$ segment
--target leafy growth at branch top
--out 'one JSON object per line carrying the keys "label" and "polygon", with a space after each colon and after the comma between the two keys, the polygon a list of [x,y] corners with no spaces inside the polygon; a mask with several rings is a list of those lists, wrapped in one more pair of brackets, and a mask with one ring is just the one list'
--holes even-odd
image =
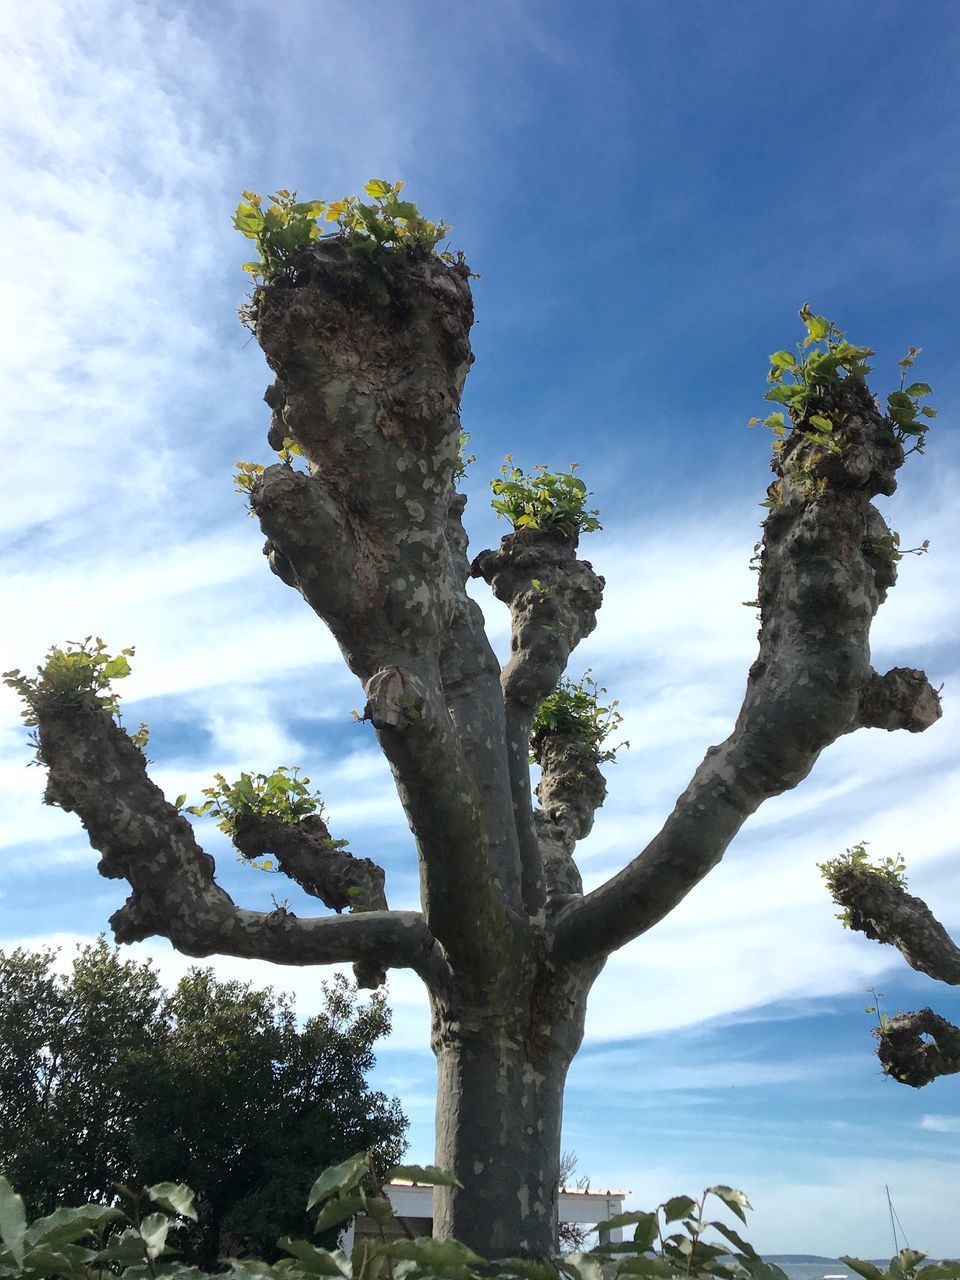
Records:
{"label": "leafy growth at branch top", "polygon": [[[255,514],[249,503],[249,496],[255,483],[262,475],[265,469],[263,464],[239,460],[235,463],[234,482],[234,491],[248,496],[248,513],[251,517]],[[292,466],[293,458],[305,456],[301,447],[292,437],[286,437],[281,448],[276,451],[279,461],[288,466]]]}
{"label": "leafy growth at branch top", "polygon": [[[114,717],[121,728],[120,699],[111,682],[128,676],[132,673],[129,660],[135,653],[134,647],[123,648],[115,657],[109,653],[102,638],[87,635],[82,642],[68,641],[65,647],[51,646],[42,665],[37,667],[36,677],[27,677],[16,668],[3,673],[2,682],[17,693],[27,705],[21,714],[27,726],[37,727],[39,708],[55,704],[65,707],[86,705]],[[138,730],[128,736],[141,751],[147,744],[149,733],[146,724],[141,724]]]}
{"label": "leafy growth at branch top", "polygon": [[[256,243],[260,259],[243,264],[257,287],[284,279],[297,255],[321,239],[340,238],[351,255],[368,260],[381,251],[419,256],[434,254],[447,264],[463,263],[463,255],[437,248],[453,228],[441,221],[433,222],[423,216],[414,202],[400,198],[404,183],[372,179],[362,188],[372,202],[367,204],[354,195],[331,201],[318,200],[298,201],[296,191],[280,190],[271,195],[266,210],[260,194],[244,190],[233,219],[233,227]],[[242,323],[253,329],[256,318],[254,302],[247,300],[238,311]]]}
{"label": "leafy growth at branch top", "polygon": [[531,747],[535,757],[542,740],[551,735],[573,735],[586,748],[595,763],[614,762],[620,747],[629,747],[629,742],[624,741],[613,747],[605,745],[608,738],[618,730],[623,718],[617,709],[620,704],[616,699],[606,705],[601,705],[601,697],[608,691],[592,679],[589,668],[578,682],[563,676],[553,691],[542,702],[535,716],[531,733]]}
{"label": "leafy growth at branch top", "polygon": [[[246,818],[271,815],[290,825],[311,814],[323,814],[322,800],[318,792],[309,792],[310,777],[299,777],[299,768],[280,765],[271,774],[242,772],[239,779],[230,784],[220,772],[214,774],[215,785],[201,790],[207,799],[198,805],[186,807],[186,812],[202,817],[212,812],[219,829],[232,838],[239,822]],[[260,865],[259,869],[272,870],[272,865]]]}
{"label": "leafy growth at branch top", "polygon": [[494,497],[491,504],[498,517],[507,517],[515,530],[530,529],[547,534],[553,533],[566,538],[581,532],[593,532],[601,529],[598,509],[586,509],[585,502],[592,494],[581,479],[574,474],[579,464],[572,463],[568,472],[552,473],[542,463],[529,476],[513,464],[509,454],[500,470],[500,478],[490,481]]}
{"label": "leafy growth at branch top", "polygon": [[[861,841],[846,850],[844,854],[834,859],[817,864],[823,878],[834,899],[842,906],[837,896],[840,881],[848,876],[871,873],[879,876],[888,883],[900,889],[905,889],[907,884],[905,863],[900,853],[893,857],[887,857],[877,862],[871,862],[867,852],[867,841]],[[848,908],[836,916],[846,927],[851,927],[852,921],[851,912]]]}
{"label": "leafy growth at branch top", "polygon": [[[876,353],[872,348],[852,344],[832,321],[813,313],[806,302],[798,313],[807,330],[803,343],[797,343],[796,353],[783,349],[772,354],[767,380],[771,385],[764,398],[784,406],[794,424],[800,427],[804,436],[828,452],[841,453],[843,448],[833,433],[843,425],[835,412],[821,403],[846,380],[862,383],[873,368],[867,361]],[[916,442],[910,452],[922,452],[930,420],[937,416],[936,410],[919,402],[931,394],[931,387],[921,381],[905,386],[906,376],[922,349],[910,346],[905,357],[898,362],[900,373],[900,387],[888,395],[886,415],[893,439],[900,443],[912,437]],[[773,451],[779,451],[788,429],[784,413],[776,410],[764,419],[752,418],[747,425],[761,423],[773,432]]]}

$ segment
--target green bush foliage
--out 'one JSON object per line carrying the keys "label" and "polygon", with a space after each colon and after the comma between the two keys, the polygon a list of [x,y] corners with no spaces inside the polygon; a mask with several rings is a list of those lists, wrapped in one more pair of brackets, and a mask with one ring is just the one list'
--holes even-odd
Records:
{"label": "green bush foliage", "polygon": [[[632,1276],[672,1278],[718,1276],[738,1280],[786,1280],[783,1270],[763,1260],[728,1222],[707,1217],[707,1200],[718,1200],[744,1224],[749,1203],[744,1193],[724,1185],[707,1188],[698,1200],[685,1195],[672,1196],[651,1212],[629,1211],[598,1225],[602,1228],[633,1227],[633,1239],[550,1260],[510,1258],[489,1263],[455,1240],[389,1238],[383,1229],[395,1214],[381,1187],[391,1178],[408,1178],[425,1185],[458,1185],[452,1175],[434,1167],[396,1166],[380,1177],[369,1153],[361,1152],[324,1171],[314,1183],[307,1200],[307,1211],[317,1210],[316,1230],[329,1231],[363,1212],[380,1227],[380,1239],[358,1240],[350,1254],[321,1248],[308,1240],[286,1236],[278,1244],[285,1257],[271,1265],[254,1258],[225,1257],[220,1261],[232,1280],[315,1280],[316,1276],[350,1280],[470,1280],[513,1277],[517,1280],[596,1280]],[[101,1280],[105,1272],[132,1280],[169,1276],[170,1280],[198,1280],[204,1273],[184,1263],[168,1239],[198,1218],[192,1192],[186,1185],[164,1182],[141,1188],[117,1186],[116,1204],[60,1208],[47,1217],[29,1224],[22,1201],[5,1178],[0,1176],[0,1276],[39,1280]],[[922,1266],[926,1254],[904,1248],[883,1272],[872,1263],[846,1257],[842,1260],[866,1280],[960,1280],[960,1263],[949,1261]]]}
{"label": "green bush foliage", "polygon": [[[406,1122],[397,1103],[367,1085],[376,1040],[390,1030],[389,1012],[382,994],[362,1003],[342,975],[324,986],[323,1011],[299,1027],[289,999],[239,982],[218,982],[210,969],[193,968],[169,994],[150,965],[123,959],[104,940],[79,950],[68,974],[57,973],[55,951],[0,953],[0,1169],[19,1190],[32,1215],[65,1215],[58,1206],[86,1201],[115,1204],[115,1184],[186,1183],[195,1190],[198,1220],[182,1227],[176,1243],[186,1261],[211,1268],[223,1252],[249,1252],[276,1259],[276,1238],[309,1229],[302,1205],[318,1168],[344,1159],[361,1144],[371,1146],[382,1168],[400,1159]],[[77,1271],[33,1271],[29,1274],[83,1274],[90,1255],[65,1254]],[[128,1264],[146,1265],[140,1245],[124,1245]],[[99,1224],[115,1232],[109,1216]]]}

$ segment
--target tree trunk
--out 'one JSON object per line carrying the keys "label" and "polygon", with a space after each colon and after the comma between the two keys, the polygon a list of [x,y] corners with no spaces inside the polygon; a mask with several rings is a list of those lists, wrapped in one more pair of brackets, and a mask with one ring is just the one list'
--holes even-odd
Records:
{"label": "tree trunk", "polygon": [[433,999],[433,1046],[438,1064],[436,1119],[436,1163],[457,1171],[463,1188],[437,1188],[434,1192],[434,1235],[460,1240],[488,1259],[518,1254],[543,1258],[557,1253],[558,1195],[563,1094],[567,1069],[582,1039],[587,994],[596,970],[572,980],[550,975],[526,984],[519,974],[509,990],[482,993],[482,999]]}

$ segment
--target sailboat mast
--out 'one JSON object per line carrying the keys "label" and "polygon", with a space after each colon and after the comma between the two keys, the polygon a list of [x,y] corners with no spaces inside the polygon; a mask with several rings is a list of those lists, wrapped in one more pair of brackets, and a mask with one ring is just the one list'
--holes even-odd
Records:
{"label": "sailboat mast", "polygon": [[900,1247],[898,1240],[898,1226],[900,1234],[903,1238],[903,1247],[909,1248],[909,1243],[907,1240],[898,1216],[892,1204],[892,1200],[889,1192],[889,1188],[886,1183],[884,1187],[887,1198],[894,1244],[894,1250],[895,1254],[899,1253]]}

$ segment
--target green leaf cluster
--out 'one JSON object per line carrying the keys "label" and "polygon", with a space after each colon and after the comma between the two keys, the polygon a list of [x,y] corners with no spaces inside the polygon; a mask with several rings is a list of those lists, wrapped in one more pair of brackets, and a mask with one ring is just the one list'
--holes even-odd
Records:
{"label": "green leaf cluster", "polygon": [[542,464],[535,467],[532,474],[526,474],[512,463],[512,458],[509,454],[500,470],[500,477],[490,482],[494,498],[491,504],[498,517],[507,517],[515,530],[528,529],[569,538],[580,532],[590,532],[600,530],[599,509],[586,509],[586,500],[591,495],[582,479],[575,474],[579,464],[572,463],[568,472],[552,473]]}
{"label": "green leaf cluster", "polygon": [[[441,220],[434,222],[424,217],[415,203],[401,197],[404,183],[372,179],[362,188],[370,200],[369,204],[352,195],[336,200],[298,201],[296,191],[279,190],[271,196],[265,210],[261,194],[245,191],[234,215],[233,227],[256,243],[259,259],[244,264],[244,270],[251,274],[257,287],[285,279],[296,256],[321,238],[339,237],[350,254],[369,261],[381,251],[419,256],[434,254],[446,263],[463,262],[462,255],[438,248],[452,228]],[[238,310],[242,322],[248,327],[255,328],[256,304],[250,299]]]}
{"label": "green leaf cluster", "polygon": [[956,1280],[960,1275],[960,1260],[943,1260],[923,1266],[919,1265],[929,1256],[925,1252],[904,1248],[891,1260],[886,1268],[882,1270],[872,1262],[841,1255],[840,1260],[866,1280]]}
{"label": "green leaf cluster", "polygon": [[[249,504],[249,497],[254,485],[264,473],[264,465],[247,461],[239,460],[235,463],[234,482],[234,491],[246,495],[248,499],[248,515],[255,514]],[[281,448],[276,451],[279,460],[288,466],[292,466],[294,457],[305,457],[303,450],[298,442],[291,437],[285,437]]]}
{"label": "green leaf cluster", "polygon": [[[324,812],[320,793],[309,791],[310,777],[299,777],[299,766],[291,767],[279,765],[271,774],[242,772],[238,780],[231,783],[219,772],[214,775],[214,786],[202,789],[205,800],[197,805],[186,807],[186,812],[201,817],[211,813],[216,817],[218,828],[232,838],[238,822],[247,817],[271,815],[286,823],[294,823],[311,814]],[[259,869],[272,870],[272,864]]]}
{"label": "green leaf cluster", "polygon": [[786,1280],[781,1269],[762,1260],[749,1242],[725,1222],[707,1216],[707,1203],[710,1197],[717,1199],[744,1223],[750,1204],[744,1192],[725,1185],[717,1185],[704,1190],[698,1200],[686,1195],[674,1195],[651,1211],[629,1211],[597,1225],[600,1231],[634,1225],[633,1239],[630,1243],[599,1245],[581,1258],[565,1259],[562,1268],[579,1280],[594,1280],[583,1265],[583,1261],[597,1259],[617,1275],[660,1277],[696,1276],[725,1276],[745,1280]]}
{"label": "green leaf cluster", "polygon": [[[134,656],[134,647],[123,648],[115,657],[109,653],[102,638],[87,635],[82,641],[67,641],[66,647],[51,646],[42,665],[38,666],[34,677],[25,676],[18,668],[3,672],[2,682],[17,693],[26,705],[21,715],[28,727],[37,727],[40,708],[55,706],[88,706],[107,713],[120,722],[120,696],[112,687],[112,680],[125,678],[131,674],[130,658]],[[138,731],[128,736],[141,751],[146,745],[149,735],[148,727],[141,722]]]}
{"label": "green leaf cluster", "polygon": [[[863,384],[872,367],[868,360],[876,353],[873,349],[848,342],[844,333],[830,319],[813,313],[806,302],[799,313],[807,334],[793,352],[785,349],[772,353],[767,381],[771,385],[764,398],[783,406],[763,419],[751,417],[748,426],[761,424],[773,432],[773,452],[779,451],[788,430],[784,409],[803,435],[826,452],[841,454],[842,446],[835,436],[836,430],[844,425],[833,409],[822,410],[823,401],[830,402],[831,394],[845,379]],[[904,388],[905,378],[921,348],[910,347],[907,354],[898,364],[901,371],[900,388],[887,397],[887,418],[894,439],[902,443],[908,436],[917,438],[913,451],[922,452],[928,424],[921,420],[936,418],[936,409],[920,406],[920,400],[932,393],[927,383],[916,382]]]}
{"label": "green leaf cluster", "polygon": [[913,548],[901,550],[899,532],[892,530],[889,535],[871,540],[869,545],[873,552],[892,563],[898,563],[907,555],[925,555],[929,550],[930,544],[929,539],[925,539],[919,546]]}
{"label": "green leaf cluster", "polygon": [[[905,889],[907,884],[905,862],[900,854],[872,862],[867,851],[868,841],[859,841],[837,858],[817,864],[823,878],[832,895],[836,899],[840,881],[850,875],[874,874],[879,876],[888,883],[898,888]],[[851,915],[848,908],[836,916],[846,928],[851,926]]]}
{"label": "green leaf cluster", "polygon": [[581,742],[596,763],[615,761],[617,751],[622,747],[629,747],[629,743],[624,741],[613,747],[605,745],[608,738],[618,730],[623,718],[617,709],[620,701],[614,700],[605,704],[600,700],[608,691],[595,682],[589,668],[578,682],[562,676],[555,688],[542,702],[535,716],[531,732],[531,746],[535,755],[538,746],[548,735],[572,735]]}

